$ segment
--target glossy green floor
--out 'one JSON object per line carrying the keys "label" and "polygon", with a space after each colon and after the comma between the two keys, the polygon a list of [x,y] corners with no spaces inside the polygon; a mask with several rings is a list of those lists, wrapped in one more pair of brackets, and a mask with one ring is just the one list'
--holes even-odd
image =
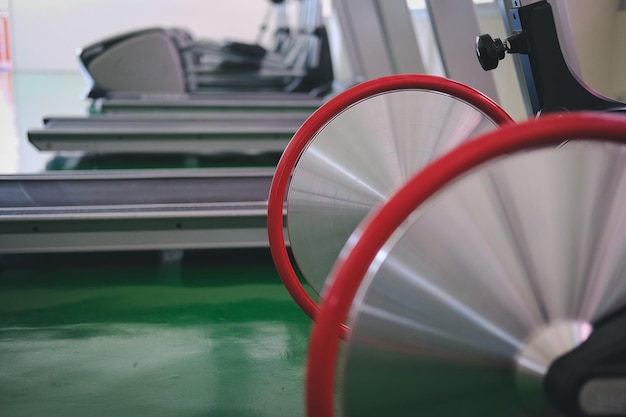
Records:
{"label": "glossy green floor", "polygon": [[186,254],[181,265],[162,265],[155,254],[62,255],[33,258],[4,258],[0,286],[0,416],[296,416],[303,415],[303,370],[311,322],[290,298],[277,276],[267,250],[241,250],[233,252],[199,252]]}

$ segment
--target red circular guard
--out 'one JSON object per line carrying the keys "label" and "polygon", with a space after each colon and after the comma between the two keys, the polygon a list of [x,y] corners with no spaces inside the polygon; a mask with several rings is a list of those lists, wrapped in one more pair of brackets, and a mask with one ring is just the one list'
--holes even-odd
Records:
{"label": "red circular guard", "polygon": [[610,114],[571,113],[563,115],[551,115],[494,131],[461,145],[447,154],[432,162],[414,176],[385,204],[375,210],[362,227],[362,235],[346,258],[338,261],[334,268],[333,284],[324,297],[317,315],[310,340],[306,374],[306,408],[308,417],[331,417],[335,415],[334,393],[336,364],[342,327],[358,288],[376,254],[401,223],[419,206],[448,183],[483,163],[500,156],[521,150],[556,145],[566,141],[578,140],[626,143],[626,117]]}
{"label": "red circular guard", "polygon": [[429,90],[445,93],[458,98],[477,108],[499,125],[509,124],[513,122],[509,115],[496,103],[478,91],[463,84],[441,77],[418,74],[407,74],[384,77],[362,83],[339,94],[323,105],[308,118],[295,134],[283,153],[276,169],[271,186],[268,201],[268,218],[267,223],[270,248],[274,262],[280,277],[289,293],[306,314],[315,320],[319,307],[302,285],[294,269],[288,254],[284,234],[283,209],[290,177],[303,151],[311,140],[324,125],[338,114],[359,101],[375,95],[396,90],[414,89]]}

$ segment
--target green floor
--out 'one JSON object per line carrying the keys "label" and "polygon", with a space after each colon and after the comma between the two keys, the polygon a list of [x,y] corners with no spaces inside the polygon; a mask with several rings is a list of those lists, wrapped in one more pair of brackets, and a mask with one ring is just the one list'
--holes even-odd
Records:
{"label": "green floor", "polygon": [[155,254],[137,254],[65,255],[3,259],[4,268],[0,277],[0,416],[296,416],[303,415],[303,370],[311,322],[287,294],[277,276],[267,251],[240,250],[233,252],[194,252],[186,254],[181,265],[162,265]]}

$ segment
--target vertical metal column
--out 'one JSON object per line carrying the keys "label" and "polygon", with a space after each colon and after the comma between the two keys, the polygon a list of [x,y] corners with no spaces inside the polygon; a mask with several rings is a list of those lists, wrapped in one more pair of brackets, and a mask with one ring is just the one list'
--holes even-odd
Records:
{"label": "vertical metal column", "polygon": [[360,81],[398,73],[423,73],[424,69],[412,22],[405,0],[333,0],[333,6],[339,20],[349,62],[355,74],[355,78]]}
{"label": "vertical metal column", "polygon": [[481,33],[472,0],[426,0],[433,28],[440,52],[446,75],[450,78],[468,85],[482,92],[497,102],[498,96],[494,80],[492,75],[482,70],[481,66],[476,64],[476,56],[474,50],[474,41],[477,35]]}

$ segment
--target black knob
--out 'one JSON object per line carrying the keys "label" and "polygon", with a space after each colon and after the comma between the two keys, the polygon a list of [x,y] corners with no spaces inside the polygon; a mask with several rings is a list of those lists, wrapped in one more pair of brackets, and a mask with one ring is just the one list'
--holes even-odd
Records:
{"label": "black knob", "polygon": [[487,71],[494,69],[498,66],[499,60],[503,59],[505,55],[505,47],[502,41],[498,38],[494,39],[488,34],[477,36],[476,41],[476,51],[477,57],[483,69]]}

